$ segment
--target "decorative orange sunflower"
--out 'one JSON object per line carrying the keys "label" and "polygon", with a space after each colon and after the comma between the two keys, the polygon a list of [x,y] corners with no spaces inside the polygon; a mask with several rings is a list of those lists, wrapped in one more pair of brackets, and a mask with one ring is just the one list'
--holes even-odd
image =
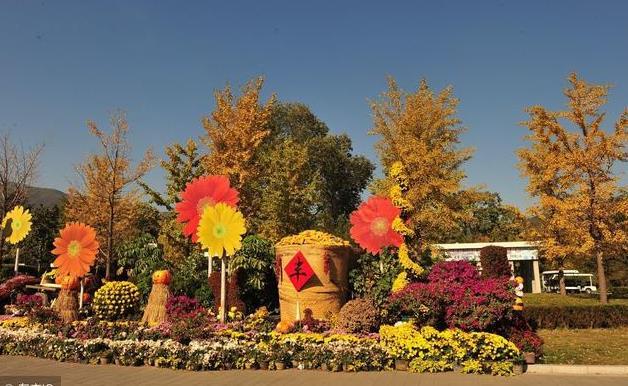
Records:
{"label": "decorative orange sunflower", "polygon": [[389,246],[394,246],[399,247],[403,241],[403,237],[392,229],[392,222],[400,215],[400,209],[394,206],[390,199],[376,196],[370,198],[359,206],[359,208],[350,215],[350,221],[352,225],[350,232],[352,239],[368,252],[373,254],[377,254],[381,252],[382,248]]}
{"label": "decorative orange sunflower", "polygon": [[185,189],[181,194],[182,201],[177,204],[175,208],[178,214],[177,221],[186,224],[183,230],[184,235],[192,238],[193,243],[198,241],[197,230],[201,216],[206,207],[222,203],[235,208],[239,200],[239,195],[238,191],[230,187],[229,179],[225,176],[217,175],[200,177],[188,183]]}
{"label": "decorative orange sunflower", "polygon": [[55,238],[54,243],[55,248],[51,252],[58,256],[53,263],[57,269],[57,276],[63,276],[68,275],[78,277],[85,275],[89,270],[94,261],[99,245],[96,239],[96,232],[92,227],[77,222],[67,224],[60,232],[60,237]]}

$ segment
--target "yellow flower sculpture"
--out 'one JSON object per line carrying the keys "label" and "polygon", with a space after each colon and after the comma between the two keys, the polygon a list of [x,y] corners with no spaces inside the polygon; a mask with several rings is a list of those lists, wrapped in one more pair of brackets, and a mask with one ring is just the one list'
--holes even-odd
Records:
{"label": "yellow flower sculpture", "polygon": [[21,206],[16,206],[13,210],[9,211],[5,216],[2,222],[2,229],[6,227],[9,220],[11,221],[10,228],[11,226],[10,232],[5,240],[12,244],[16,244],[23,240],[27,236],[31,229],[32,221],[32,216],[28,210],[26,210]]}
{"label": "yellow flower sculpture", "polygon": [[219,203],[214,206],[207,206],[202,213],[197,232],[198,239],[202,247],[208,251],[212,256],[222,256],[224,251],[227,256],[232,256],[235,252],[241,248],[241,243],[242,235],[246,232],[245,223],[243,215],[232,207],[223,203]]}

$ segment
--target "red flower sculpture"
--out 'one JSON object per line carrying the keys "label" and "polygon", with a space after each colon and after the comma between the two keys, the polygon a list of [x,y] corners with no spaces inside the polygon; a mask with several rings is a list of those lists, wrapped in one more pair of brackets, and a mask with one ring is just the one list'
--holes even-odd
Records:
{"label": "red flower sculpture", "polygon": [[403,237],[392,229],[392,223],[394,219],[400,215],[400,209],[394,206],[391,200],[387,198],[374,196],[370,198],[365,202],[360,205],[358,209],[351,214],[350,221],[352,225],[350,232],[352,239],[369,253],[376,254],[381,252],[382,248],[389,246],[394,246],[398,247],[403,241]]}
{"label": "red flower sculpture", "polygon": [[197,230],[201,216],[205,207],[209,205],[212,206],[218,203],[224,203],[235,208],[239,200],[239,195],[238,191],[230,187],[229,179],[225,176],[217,175],[212,176],[205,176],[197,178],[186,185],[186,189],[181,194],[182,201],[177,204],[175,208],[178,214],[177,221],[186,224],[183,230],[183,234],[190,237],[191,235],[193,243],[198,241]]}

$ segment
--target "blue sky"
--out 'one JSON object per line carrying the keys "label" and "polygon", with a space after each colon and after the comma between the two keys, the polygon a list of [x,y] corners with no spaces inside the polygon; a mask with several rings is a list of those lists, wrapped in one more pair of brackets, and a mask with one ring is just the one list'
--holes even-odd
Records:
{"label": "blue sky", "polygon": [[[500,193],[505,201],[525,207],[530,203],[517,168],[515,150],[523,145],[524,128],[517,124],[526,118],[524,107],[539,103],[555,109],[564,107],[562,92],[569,72],[576,71],[589,81],[614,84],[607,109],[610,119],[615,120],[628,101],[628,1],[448,1],[430,2],[408,1],[224,1],[220,2],[170,1],[47,1],[7,0],[0,2],[0,131],[10,130],[14,139],[26,145],[46,142],[38,185],[65,190],[74,177],[73,166],[98,147],[84,123],[91,118],[105,128],[108,113],[119,108],[127,110],[136,160],[148,145],[161,154],[165,144],[203,135],[200,119],[213,109],[212,91],[229,83],[236,86],[259,74],[266,78],[265,95],[275,92],[281,100],[303,102],[335,132],[346,132],[353,138],[355,151],[378,161],[372,146],[377,139],[366,135],[372,123],[368,102],[386,88],[385,76],[393,75],[404,89],[414,89],[422,76],[437,90],[451,84],[460,100],[459,115],[468,129],[462,142],[477,149],[474,157],[466,166],[468,184],[481,184]],[[146,180],[158,187],[163,187],[163,175],[158,168]]]}

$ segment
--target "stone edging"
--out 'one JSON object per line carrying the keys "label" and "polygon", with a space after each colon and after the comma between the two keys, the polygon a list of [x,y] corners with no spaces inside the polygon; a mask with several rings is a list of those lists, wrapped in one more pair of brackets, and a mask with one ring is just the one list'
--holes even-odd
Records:
{"label": "stone edging", "polygon": [[628,366],[622,365],[565,365],[543,364],[536,364],[534,365],[528,365],[526,372],[530,374],[541,374],[546,375],[550,374],[571,375],[595,375],[618,376],[628,376]]}

